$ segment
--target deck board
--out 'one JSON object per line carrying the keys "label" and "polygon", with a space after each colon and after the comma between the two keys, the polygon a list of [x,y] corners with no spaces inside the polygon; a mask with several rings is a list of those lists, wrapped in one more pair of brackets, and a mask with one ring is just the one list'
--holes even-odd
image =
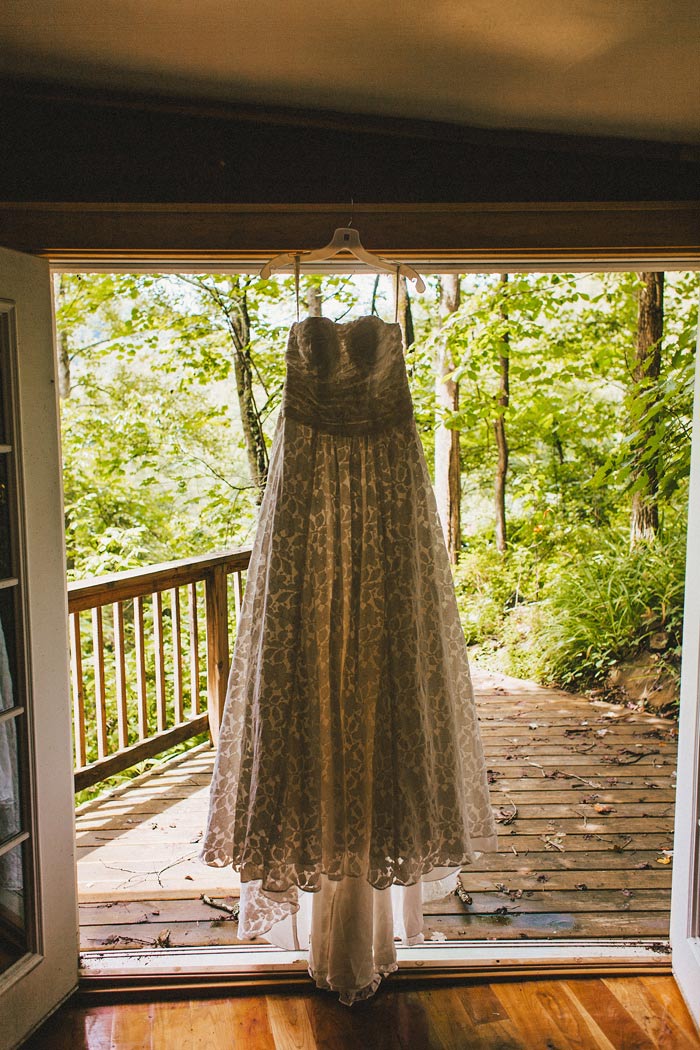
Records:
{"label": "deck board", "polygon": [[[595,937],[664,938],[668,935],[675,786],[676,726],[673,721],[475,669],[473,675],[494,808],[499,822],[499,853],[483,856],[461,876],[474,901],[467,909],[455,898],[426,905],[426,935],[442,939],[481,939]],[[232,902],[238,893],[238,877],[229,869],[208,868],[197,859],[205,821],[214,753],[204,745],[159,769],[143,775],[109,795],[82,806],[76,814],[81,937],[82,948],[237,944],[235,921],[201,901],[201,893]]]}

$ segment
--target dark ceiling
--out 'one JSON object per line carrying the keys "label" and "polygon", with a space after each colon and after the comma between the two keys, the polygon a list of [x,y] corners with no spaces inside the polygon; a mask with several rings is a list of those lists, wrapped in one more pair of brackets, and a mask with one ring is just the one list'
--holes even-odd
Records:
{"label": "dark ceiling", "polygon": [[700,143],[700,3],[696,0],[451,0],[326,0],[321,4],[303,0],[239,0],[228,4],[213,0],[5,0],[0,28],[0,75],[152,95],[272,105],[451,122],[485,128],[506,128]]}

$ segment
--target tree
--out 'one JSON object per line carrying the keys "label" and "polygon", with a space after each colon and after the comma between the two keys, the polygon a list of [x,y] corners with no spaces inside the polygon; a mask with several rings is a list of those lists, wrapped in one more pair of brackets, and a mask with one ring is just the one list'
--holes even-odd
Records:
{"label": "tree", "polygon": [[[66,399],[70,396],[71,389],[70,348],[70,335],[68,326],[60,326],[57,331],[57,369],[59,398]],[[69,291],[69,279],[67,274],[60,274],[56,284],[56,312],[60,315],[68,308]]]}
{"label": "tree", "polygon": [[[493,423],[498,457],[494,484],[495,524],[496,545],[499,552],[505,553],[507,548],[506,503],[506,486],[509,458],[509,449],[506,428],[505,416],[510,400],[510,333],[508,327],[508,310],[505,298],[500,298],[499,311],[503,323],[498,360],[498,388],[497,401],[498,409]],[[499,277],[505,294],[509,274],[503,272]]]}
{"label": "tree", "polygon": [[306,295],[306,306],[308,316],[318,317],[322,316],[322,306],[323,302],[320,285],[316,282],[310,281],[307,288]]}
{"label": "tree", "polygon": [[[398,302],[396,305],[396,313],[402,334],[403,345],[405,350],[409,349],[413,344],[415,340],[415,335],[411,303],[406,277],[402,275],[399,279],[398,284]],[[376,297],[376,283],[373,297],[372,308],[372,314],[376,311],[375,303]]]}
{"label": "tree", "polygon": [[187,277],[180,275],[178,279],[193,285],[209,298],[221,315],[233,349],[234,369],[241,421],[252,481],[257,489],[257,502],[262,500],[268,472],[268,453],[263,428],[261,413],[257,406],[254,387],[255,369],[252,357],[251,334],[251,323],[248,296],[251,279],[237,275],[228,278],[225,282],[199,277]]}
{"label": "tree", "polygon": [[[461,476],[460,433],[454,422],[454,414],[459,411],[459,386],[453,375],[455,364],[448,338],[437,338],[435,373],[435,387],[437,411],[437,422],[435,432],[435,489],[437,503],[450,560],[454,565],[458,562],[461,543]],[[461,293],[460,276],[455,273],[441,277],[439,287],[439,305],[441,322],[456,313],[460,306]]]}
{"label": "tree", "polygon": [[658,499],[660,466],[659,447],[655,442],[654,407],[660,396],[659,381],[661,370],[661,344],[663,336],[664,272],[642,272],[640,278],[637,332],[634,361],[632,367],[631,414],[636,433],[634,441],[632,475],[632,501],[630,527],[630,543],[633,547],[656,536],[659,525]]}

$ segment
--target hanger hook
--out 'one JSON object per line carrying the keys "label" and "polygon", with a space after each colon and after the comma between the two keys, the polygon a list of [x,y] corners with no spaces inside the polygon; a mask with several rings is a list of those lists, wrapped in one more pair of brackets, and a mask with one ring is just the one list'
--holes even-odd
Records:
{"label": "hanger hook", "polygon": [[351,212],[350,217],[347,224],[348,227],[352,227],[353,223],[354,213],[354,197],[351,197],[350,208],[351,206]]}

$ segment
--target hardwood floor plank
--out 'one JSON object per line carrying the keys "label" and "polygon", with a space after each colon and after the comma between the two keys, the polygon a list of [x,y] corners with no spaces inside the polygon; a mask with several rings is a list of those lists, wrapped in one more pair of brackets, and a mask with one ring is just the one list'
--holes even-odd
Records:
{"label": "hardwood floor plank", "polygon": [[677,985],[673,977],[658,977],[640,976],[637,980],[657,1004],[657,1010],[673,1019],[679,1030],[683,1032],[686,1038],[690,1040],[692,1046],[700,1047],[700,1032],[694,1023]]}
{"label": "hardwood floor plank", "polygon": [[604,984],[639,1025],[659,1050],[694,1050],[697,1044],[696,1039],[688,1037],[666,1007],[662,1006],[647,989],[638,977],[621,977],[614,980],[603,979]]}
{"label": "hardwood floor plank", "polygon": [[[493,1043],[489,1035],[479,1031],[473,1023],[464,1007],[456,990],[450,987],[439,987],[420,993],[427,1010],[429,1030],[433,1041],[444,1050],[464,1050],[465,1046],[472,1050],[491,1050]],[[513,1040],[503,1043],[504,1050],[521,1050],[519,1044]]]}
{"label": "hardwood floor plank", "polygon": [[456,991],[463,1005],[473,1024],[477,1026],[499,1020],[508,1020],[508,1015],[502,1004],[488,983],[475,982],[465,987],[459,987]]}
{"label": "hardwood floor plank", "polygon": [[591,1017],[617,1050],[655,1050],[655,1044],[622,1005],[605,983],[600,978],[577,978],[566,980],[565,986],[586,1014]]}
{"label": "hardwood floor plank", "polygon": [[403,1050],[394,1020],[395,1006],[394,1001],[386,996],[386,989],[380,989],[378,994],[363,1002],[358,1002],[349,1007],[340,1003],[334,993],[316,990],[305,999],[317,1050],[356,1050],[367,1047],[373,1050]]}
{"label": "hardwood floor plank", "polygon": [[71,1001],[65,1005],[45,1023],[39,1031],[23,1044],[23,1050],[74,1050],[85,1047],[91,1050],[111,1050],[115,1009],[111,1006],[97,1006],[86,1012]]}
{"label": "hardwood floor plank", "polygon": [[[620,1050],[616,1044],[600,1038],[598,1033],[562,994],[557,981],[524,980],[518,983],[510,982],[506,984],[495,982],[492,987],[496,996],[501,1002],[512,1020],[527,1050]],[[648,1050],[640,1046],[638,1050]]]}
{"label": "hardwood floor plank", "polygon": [[[82,1016],[80,1027],[81,1032],[80,1036],[90,1048],[90,1050],[99,1050],[112,1046],[114,1031],[115,1012],[112,1006],[99,1006],[87,1016]],[[76,1032],[74,1038],[78,1037]]]}
{"label": "hardwood floor plank", "polygon": [[[194,1034],[192,1020],[192,1003],[187,999],[182,1001],[176,1000],[165,1000],[152,1004],[152,1018],[151,1037],[154,1050],[168,1046],[173,1040],[173,1036],[177,1033],[178,1050],[205,1050],[201,1042]],[[210,1040],[206,1050],[214,1050],[217,1044]]]}
{"label": "hardwood floor plank", "polygon": [[267,1009],[269,1022],[275,1044],[276,1050],[316,1050],[316,1044],[306,1004],[306,997],[288,994],[267,995]]}
{"label": "hardwood floor plank", "polygon": [[267,1014],[267,1002],[265,996],[235,995],[218,1002],[225,1004],[227,1015],[227,1022],[222,1028],[222,1040],[215,1046],[215,1050],[275,1050],[275,1042]]}
{"label": "hardwood floor plank", "polygon": [[401,1050],[414,1050],[419,1047],[423,1050],[443,1050],[443,1046],[431,1029],[428,1007],[423,993],[399,989],[391,992],[388,984],[381,992],[392,1002],[394,1023]]}
{"label": "hardwood floor plank", "polygon": [[[153,1041],[153,1024],[155,1009],[155,1003],[122,1003],[115,1009],[112,1033],[112,1045],[115,1050],[158,1050]],[[88,1042],[85,1050],[93,1050]]]}

